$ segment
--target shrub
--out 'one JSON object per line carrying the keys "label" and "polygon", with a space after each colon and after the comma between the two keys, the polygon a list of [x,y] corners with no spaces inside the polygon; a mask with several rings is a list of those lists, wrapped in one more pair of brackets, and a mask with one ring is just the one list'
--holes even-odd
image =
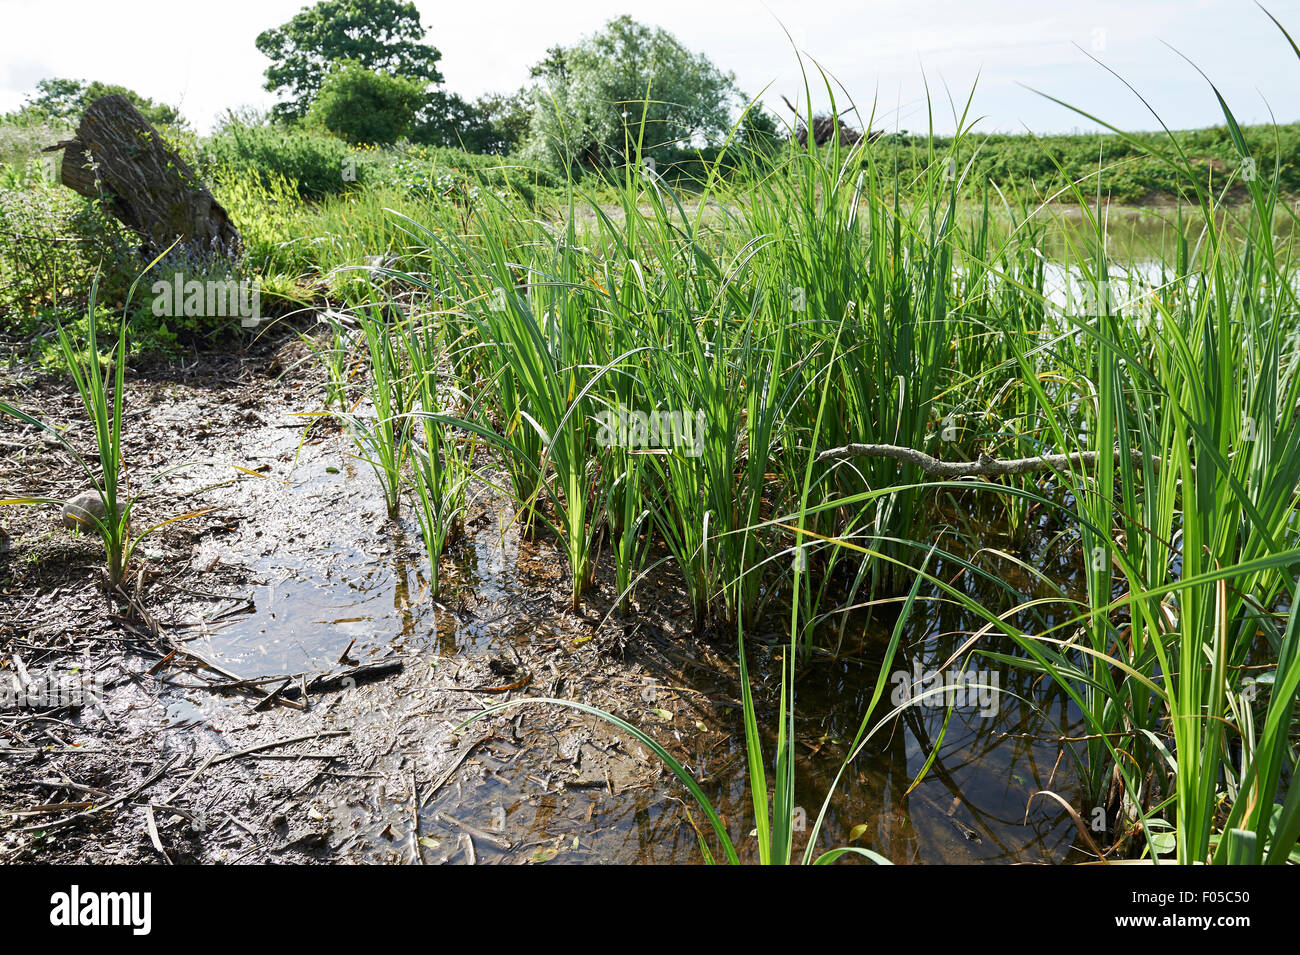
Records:
{"label": "shrub", "polygon": [[[154,313],[151,286],[177,270],[196,280],[233,278],[230,263],[185,259],[175,252],[141,280],[128,304],[130,288],[149,263],[138,251],[138,239],[107,212],[98,201],[86,199],[38,175],[20,189],[0,188],[0,328],[6,335],[31,337],[32,356],[44,364],[58,366],[65,360],[52,331],[57,323],[76,329],[85,321],[92,285],[98,280],[98,312],[101,323],[113,327],[125,311],[132,316],[131,353],[166,352],[179,343],[214,339],[238,328],[239,319]],[[266,230],[256,223],[250,233],[258,250],[267,241]]]}
{"label": "shrub", "polygon": [[28,180],[23,188],[0,188],[0,316],[10,331],[30,330],[48,315],[82,311],[93,279],[98,272],[102,301],[119,301],[141,267],[134,237],[94,201],[85,199],[38,175]]}
{"label": "shrub", "polygon": [[383,74],[368,70],[356,63],[349,63],[332,69],[312,104],[308,113],[309,119],[353,144],[390,145],[407,133],[413,123],[417,110],[426,98],[423,88],[419,82],[398,76]]}
{"label": "shrub", "polygon": [[365,159],[335,137],[291,126],[248,126],[235,123],[208,139],[202,146],[203,165],[208,176],[218,172],[229,175],[254,177],[264,185],[271,188],[277,176],[294,183],[302,198],[317,199],[343,192],[366,179],[368,168]]}
{"label": "shrub", "polygon": [[214,177],[214,193],[239,231],[245,247],[245,267],[263,273],[300,273],[307,270],[306,260],[301,255],[302,243],[294,241],[303,235],[294,225],[303,219],[297,185],[278,173],[265,173],[258,177],[235,174],[219,169]]}
{"label": "shrub", "polygon": [[564,178],[548,167],[498,156],[472,154],[459,149],[442,147],[408,146],[389,154],[393,157],[387,166],[373,170],[374,179],[401,190],[412,198],[423,199],[438,195],[476,199],[485,188],[502,198],[515,197],[535,206],[545,191],[563,189]]}

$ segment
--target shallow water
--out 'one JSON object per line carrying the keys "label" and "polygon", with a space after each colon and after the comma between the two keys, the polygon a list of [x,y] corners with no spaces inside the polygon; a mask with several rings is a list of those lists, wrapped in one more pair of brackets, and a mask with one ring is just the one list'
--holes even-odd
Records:
{"label": "shallow water", "polygon": [[[371,511],[357,512],[354,499],[378,501],[378,490],[365,467],[346,459],[339,475],[327,474],[322,460],[296,467],[290,479],[276,485],[277,513],[327,516],[335,540],[305,553],[273,544],[245,560],[253,603],[213,621],[197,645],[218,664],[245,677],[329,668],[351,643],[350,657],[364,659],[391,648],[444,663],[522,648],[556,630],[557,602],[539,599],[538,561],[555,566],[549,543],[520,542],[508,508],[491,507],[463,545],[444,560],[446,585],[441,606],[428,598],[418,535],[396,531]],[[1054,739],[1075,722],[1060,696],[1007,669],[971,661],[981,683],[1001,690],[980,700],[964,686],[949,719],[941,696],[911,707],[884,723],[848,769],[829,804],[818,848],[850,844],[878,851],[897,863],[1058,862],[1069,859],[1077,831],[1058,805],[1034,792],[1052,790],[1077,807],[1081,796],[1072,765]],[[475,861],[517,861],[564,836],[563,862],[699,862],[702,855],[691,824],[706,825],[698,810],[687,811],[688,793],[668,777],[560,785],[543,768],[592,736],[598,749],[613,745],[615,736],[583,717],[574,732],[497,738],[474,754],[475,773],[442,789],[419,812],[429,860],[467,861],[462,832],[472,832]],[[652,631],[633,638],[634,654],[667,655],[683,663],[675,678],[648,678],[632,692],[644,712],[640,725],[676,747],[718,810],[742,854],[756,857],[736,674],[696,663],[692,641]],[[816,659],[804,668],[797,687],[796,748],[800,820],[796,851],[802,850],[871,697],[889,630],[888,622],[862,620],[848,628],[860,651],[839,660]],[[905,674],[889,684],[875,715],[887,715],[901,686],[945,663],[973,621],[918,605],[892,672]],[[356,807],[340,807],[369,838],[356,853],[362,858],[398,861],[402,854],[377,834],[408,822],[407,793],[388,793],[381,783],[360,793]],[[760,696],[776,692],[779,648],[754,653]],[[923,782],[911,785],[936,745],[939,752]],[[260,540],[281,541],[283,532],[269,528]],[[657,714],[667,707],[679,716],[668,724]]]}
{"label": "shallow water", "polygon": [[[1180,215],[1177,207],[1156,207],[1102,206],[1100,214],[1090,210],[1104,228],[1107,256],[1116,262],[1175,261],[1179,234],[1185,237],[1192,252],[1208,241],[1204,235],[1205,217],[1199,208],[1184,206]],[[1073,260],[1080,252],[1089,255],[1096,238],[1095,229],[1088,217],[1076,207],[1049,207],[1040,214],[1047,225],[1042,251],[1051,261]],[[1225,241],[1230,244],[1240,241],[1252,216],[1250,205],[1219,206],[1216,222]],[[1297,236],[1296,220],[1280,205],[1273,222],[1273,237],[1286,246]]]}

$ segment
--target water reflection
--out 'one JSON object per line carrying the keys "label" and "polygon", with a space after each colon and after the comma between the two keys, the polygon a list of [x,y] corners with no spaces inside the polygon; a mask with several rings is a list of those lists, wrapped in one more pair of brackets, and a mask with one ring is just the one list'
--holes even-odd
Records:
{"label": "water reflection", "polygon": [[[1079,806],[1080,786],[1060,738],[1078,724],[1077,716],[1054,685],[1010,665],[950,659],[980,622],[948,601],[918,603],[892,670],[910,675],[974,668],[997,695],[958,700],[956,707],[910,706],[882,727],[849,766],[829,803],[815,853],[848,844],[874,849],[899,864],[1065,861],[1077,833],[1058,805],[1033,794],[1048,789]],[[220,664],[246,677],[327,668],[351,645],[350,657],[361,658],[396,646],[406,653],[447,660],[522,646],[555,629],[556,609],[537,594],[542,575],[560,576],[548,543],[520,541],[507,508],[473,528],[446,558],[445,589],[438,602],[430,600],[418,535],[376,523],[345,538],[356,542],[293,558],[273,551],[250,561],[249,570],[259,581],[252,609],[209,631],[210,651]],[[694,826],[707,825],[684,791],[664,774],[654,780],[575,782],[552,767],[566,744],[564,733],[497,731],[466,763],[472,774],[441,789],[419,812],[429,861],[546,861],[687,863],[703,861]],[[846,628],[859,643],[851,655],[815,658],[802,669],[796,692],[796,799],[804,824],[796,836],[795,853],[801,853],[874,691],[891,623],[866,614]],[[635,721],[679,746],[747,862],[758,859],[735,671],[683,664],[653,677],[692,695],[713,734],[692,739],[691,717],[666,723],[655,717],[656,701],[647,701]],[[371,837],[358,852],[376,860],[403,859],[402,848],[375,835],[410,822],[406,795],[369,791],[356,817]],[[753,676],[762,702],[760,725],[771,729],[782,646],[755,655]],[[689,660],[688,642],[650,634],[637,659]],[[984,599],[994,599],[968,574],[961,585]],[[939,562],[934,573],[955,580],[955,567]],[[986,644],[986,648],[1014,655],[1014,645]],[[599,733],[590,719],[570,723]],[[775,750],[774,732],[765,740],[769,757]],[[473,709],[446,713],[457,722]],[[293,493],[311,494],[310,481]],[[1051,607],[1036,612],[1055,620]]]}

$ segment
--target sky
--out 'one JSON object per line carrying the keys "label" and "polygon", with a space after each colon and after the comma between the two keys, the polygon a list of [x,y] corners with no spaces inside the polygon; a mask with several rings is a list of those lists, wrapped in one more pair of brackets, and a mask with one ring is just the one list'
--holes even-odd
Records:
{"label": "sky", "polygon": [[[1202,127],[1223,122],[1213,91],[1187,59],[1207,73],[1242,122],[1300,121],[1300,58],[1253,0],[671,0],[608,2],[604,0],[456,0],[416,0],[429,41],[441,51],[446,87],[466,97],[518,88],[549,46],[571,44],[621,13],[670,31],[684,44],[735,74],[740,88],[790,119],[780,94],[803,106],[800,55],[810,69],[819,64],[856,104],[864,125],[875,103],[874,129],[922,131],[929,127],[925,93],[929,88],[935,131],[949,133],[974,89],[970,117],[983,132],[1094,130],[1097,124],[1039,94],[1049,94],[1125,130],[1158,128],[1147,107],[1097,60],[1132,84],[1171,128]],[[203,132],[230,106],[270,106],[275,97],[262,88],[267,60],[254,48],[256,34],[286,21],[307,3],[302,0],[224,0],[220,4],[165,0],[127,0],[106,6],[101,0],[0,0],[0,113],[16,108],[40,78],[60,76],[122,84],[152,98],[174,104]],[[1267,0],[1268,9],[1300,40],[1300,0]]]}

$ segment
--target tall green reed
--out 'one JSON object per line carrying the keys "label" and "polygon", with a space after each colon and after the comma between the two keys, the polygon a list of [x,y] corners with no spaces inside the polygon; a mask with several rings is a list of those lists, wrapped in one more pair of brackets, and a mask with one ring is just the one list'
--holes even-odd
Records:
{"label": "tall green reed", "polygon": [[[100,351],[96,280],[92,285],[86,312],[87,337],[83,348],[66,326],[59,324],[56,329],[60,352],[74,383],[80,403],[93,432],[96,454],[93,461],[80,453],[60,429],[4,401],[0,401],[0,412],[47,433],[72,457],[100,500],[102,515],[82,508],[72,512],[77,521],[93,530],[104,546],[107,584],[110,590],[120,587],[126,579],[134,551],[147,536],[165,525],[201,514],[204,510],[173,516],[134,534],[130,518],[141,493],[152,483],[186,465],[178,465],[162,470],[132,494],[122,453],[122,421],[125,402],[125,374],[128,356],[128,308],[124,310],[113,349],[104,368]],[[65,504],[53,498],[19,497],[0,500],[0,505]],[[127,296],[128,305],[134,293],[138,278]]]}

